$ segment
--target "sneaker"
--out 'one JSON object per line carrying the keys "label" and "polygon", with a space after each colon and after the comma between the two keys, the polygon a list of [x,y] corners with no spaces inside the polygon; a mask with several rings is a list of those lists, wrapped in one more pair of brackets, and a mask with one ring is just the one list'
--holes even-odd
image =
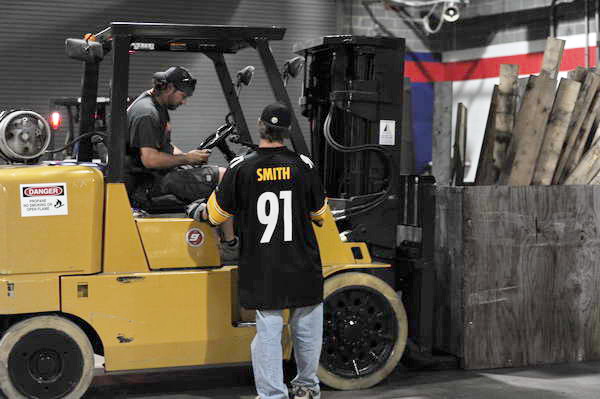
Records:
{"label": "sneaker", "polygon": [[320,392],[314,389],[306,388],[308,387],[297,386],[293,386],[292,389],[292,398],[295,399],[320,399],[321,397]]}
{"label": "sneaker", "polygon": [[220,248],[221,258],[222,263],[229,263],[237,261],[239,258],[240,244],[240,240],[236,236],[236,242],[234,246],[230,245],[225,242],[221,242]]}

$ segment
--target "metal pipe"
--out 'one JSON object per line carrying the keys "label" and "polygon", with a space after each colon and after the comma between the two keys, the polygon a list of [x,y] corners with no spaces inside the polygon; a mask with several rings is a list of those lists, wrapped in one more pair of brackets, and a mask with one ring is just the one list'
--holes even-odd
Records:
{"label": "metal pipe", "polygon": [[129,77],[129,47],[131,39],[131,35],[121,34],[114,34],[112,40],[113,55],[111,101],[110,140],[109,150],[108,167],[106,181],[110,183],[121,183],[125,181],[124,172],[124,158],[126,143],[126,138],[128,134],[127,116],[126,112]]}
{"label": "metal pipe", "polygon": [[[80,116],[79,120],[80,124],[78,136],[81,136],[86,133],[94,131],[95,127],[95,116],[97,105],[97,97],[99,74],[99,62],[86,62],[84,65],[84,77],[82,85],[81,97]],[[91,137],[87,137],[78,143],[76,158],[80,162],[91,162],[93,157],[93,149]]]}
{"label": "metal pipe", "polygon": [[585,67],[588,68],[590,67],[589,56],[589,35],[590,31],[589,26],[589,0],[584,0],[585,12],[584,11],[585,17],[585,48],[584,52],[585,56]]}
{"label": "metal pipe", "polygon": [[596,68],[597,70],[600,66],[600,52],[598,48],[600,44],[600,0],[596,0],[595,5],[595,18],[596,46]]}
{"label": "metal pipe", "polygon": [[556,37],[556,19],[555,15],[556,5],[556,0],[552,0],[550,7],[550,22],[549,20],[550,27],[550,37]]}

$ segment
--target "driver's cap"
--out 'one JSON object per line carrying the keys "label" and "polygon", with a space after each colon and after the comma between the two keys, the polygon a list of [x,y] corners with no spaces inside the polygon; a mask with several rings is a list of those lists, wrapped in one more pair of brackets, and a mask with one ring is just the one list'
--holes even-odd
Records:
{"label": "driver's cap", "polygon": [[184,92],[188,97],[193,95],[195,89],[196,81],[192,76],[188,70],[180,66],[174,66],[162,72],[156,72],[153,77],[158,80],[159,80],[173,84],[177,90]]}
{"label": "driver's cap", "polygon": [[260,119],[265,123],[269,125],[281,128],[289,128],[291,123],[291,114],[289,109],[281,103],[277,102],[267,105],[262,112]]}

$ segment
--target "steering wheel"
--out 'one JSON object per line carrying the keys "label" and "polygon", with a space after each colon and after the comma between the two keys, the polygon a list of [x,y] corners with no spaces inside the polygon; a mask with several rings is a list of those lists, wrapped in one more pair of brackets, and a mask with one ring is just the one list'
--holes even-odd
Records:
{"label": "steering wheel", "polygon": [[216,133],[213,133],[206,138],[204,140],[197,148],[198,150],[207,149],[211,149],[218,146],[220,144],[225,142],[225,140],[235,129],[234,125],[227,123],[217,129]]}
{"label": "steering wheel", "polygon": [[204,139],[201,144],[197,148],[198,150],[209,149],[216,147],[222,152],[228,163],[237,156],[229,147],[226,141],[227,137],[233,134],[232,138],[237,135],[235,125],[232,119],[233,113],[228,113],[225,118],[225,124],[219,127],[216,132],[213,133]]}

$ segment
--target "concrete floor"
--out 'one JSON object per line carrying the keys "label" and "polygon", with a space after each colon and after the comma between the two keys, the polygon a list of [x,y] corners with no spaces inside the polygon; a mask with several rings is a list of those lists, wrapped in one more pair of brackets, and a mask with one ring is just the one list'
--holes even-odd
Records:
{"label": "concrete floor", "polygon": [[[411,371],[400,367],[385,381],[372,389],[361,391],[341,391],[323,390],[322,399],[360,398],[365,399],[565,399],[600,399],[600,362],[588,362],[521,369],[505,369],[478,371],[450,370],[438,371]],[[112,376],[102,375],[96,376],[92,387],[85,398],[109,398],[182,399],[186,398],[203,399],[254,399],[251,371],[249,367],[179,371],[175,372]]]}

